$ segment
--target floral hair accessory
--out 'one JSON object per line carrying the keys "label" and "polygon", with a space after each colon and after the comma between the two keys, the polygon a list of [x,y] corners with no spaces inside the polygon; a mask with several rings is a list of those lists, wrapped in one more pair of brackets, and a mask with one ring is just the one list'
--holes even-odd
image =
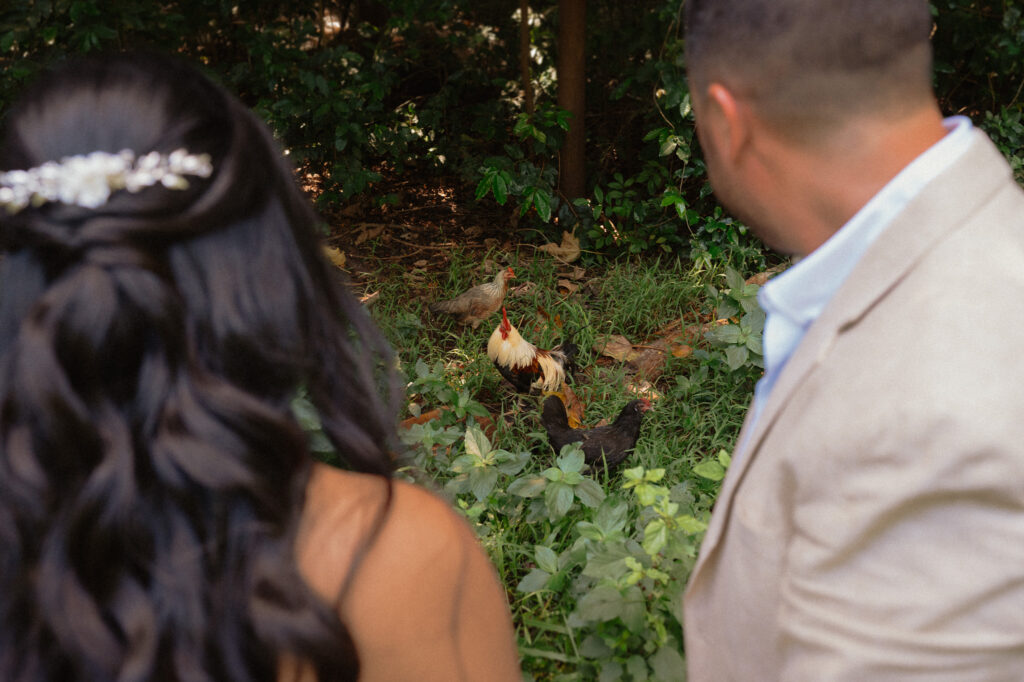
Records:
{"label": "floral hair accessory", "polygon": [[96,208],[106,203],[112,191],[123,189],[134,192],[159,183],[170,189],[184,189],[188,187],[187,175],[209,177],[212,173],[210,154],[191,154],[184,149],[178,149],[166,155],[154,151],[138,157],[128,149],[116,154],[99,151],[48,162],[28,170],[16,170],[0,173],[0,205],[13,215],[29,205],[39,206],[51,201],[88,208]]}

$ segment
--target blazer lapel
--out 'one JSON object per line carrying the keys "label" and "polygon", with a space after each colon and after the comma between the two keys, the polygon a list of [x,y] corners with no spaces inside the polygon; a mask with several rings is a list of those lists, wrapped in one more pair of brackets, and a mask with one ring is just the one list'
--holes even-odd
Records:
{"label": "blazer lapel", "polygon": [[838,335],[868,312],[872,306],[901,281],[942,237],[957,228],[995,193],[1005,186],[1011,172],[1000,152],[981,131],[974,130],[974,139],[959,161],[927,185],[870,247],[818,319],[810,327],[773,387],[757,421],[753,424],[750,410],[737,442],[744,448],[731,467],[722,485],[690,582],[691,587],[696,583],[699,573],[718,544],[730,514],[735,494],[764,440],[795,390],[827,354]]}

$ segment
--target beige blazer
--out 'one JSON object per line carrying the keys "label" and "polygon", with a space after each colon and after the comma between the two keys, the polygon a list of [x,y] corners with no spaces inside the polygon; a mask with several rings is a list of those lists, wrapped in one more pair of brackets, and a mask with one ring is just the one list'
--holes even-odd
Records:
{"label": "beige blazer", "polygon": [[1005,160],[982,132],[978,131],[961,161],[930,183],[876,241],[811,328],[779,378],[755,427],[747,424],[738,442],[750,441],[726,477],[684,599],[686,651],[690,682],[791,680],[821,682],[1024,680],[1024,193],[1013,181]]}

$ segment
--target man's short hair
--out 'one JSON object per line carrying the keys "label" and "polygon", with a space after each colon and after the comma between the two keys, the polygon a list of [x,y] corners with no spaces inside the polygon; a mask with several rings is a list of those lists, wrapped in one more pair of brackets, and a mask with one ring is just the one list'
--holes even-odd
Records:
{"label": "man's short hair", "polygon": [[699,91],[716,81],[749,98],[761,114],[784,130],[828,127],[860,112],[893,113],[920,105],[924,100],[932,97],[930,36],[932,21],[927,0],[687,0],[685,45],[691,90]]}

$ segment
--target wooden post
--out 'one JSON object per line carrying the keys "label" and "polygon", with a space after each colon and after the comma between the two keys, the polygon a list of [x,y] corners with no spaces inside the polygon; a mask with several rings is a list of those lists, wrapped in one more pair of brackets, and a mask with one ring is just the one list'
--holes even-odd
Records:
{"label": "wooden post", "polygon": [[584,121],[586,76],[585,69],[586,0],[559,0],[558,58],[557,63],[558,87],[558,105],[570,112],[569,126],[561,156],[559,168],[559,188],[566,198],[572,199],[586,195],[585,133]]}

